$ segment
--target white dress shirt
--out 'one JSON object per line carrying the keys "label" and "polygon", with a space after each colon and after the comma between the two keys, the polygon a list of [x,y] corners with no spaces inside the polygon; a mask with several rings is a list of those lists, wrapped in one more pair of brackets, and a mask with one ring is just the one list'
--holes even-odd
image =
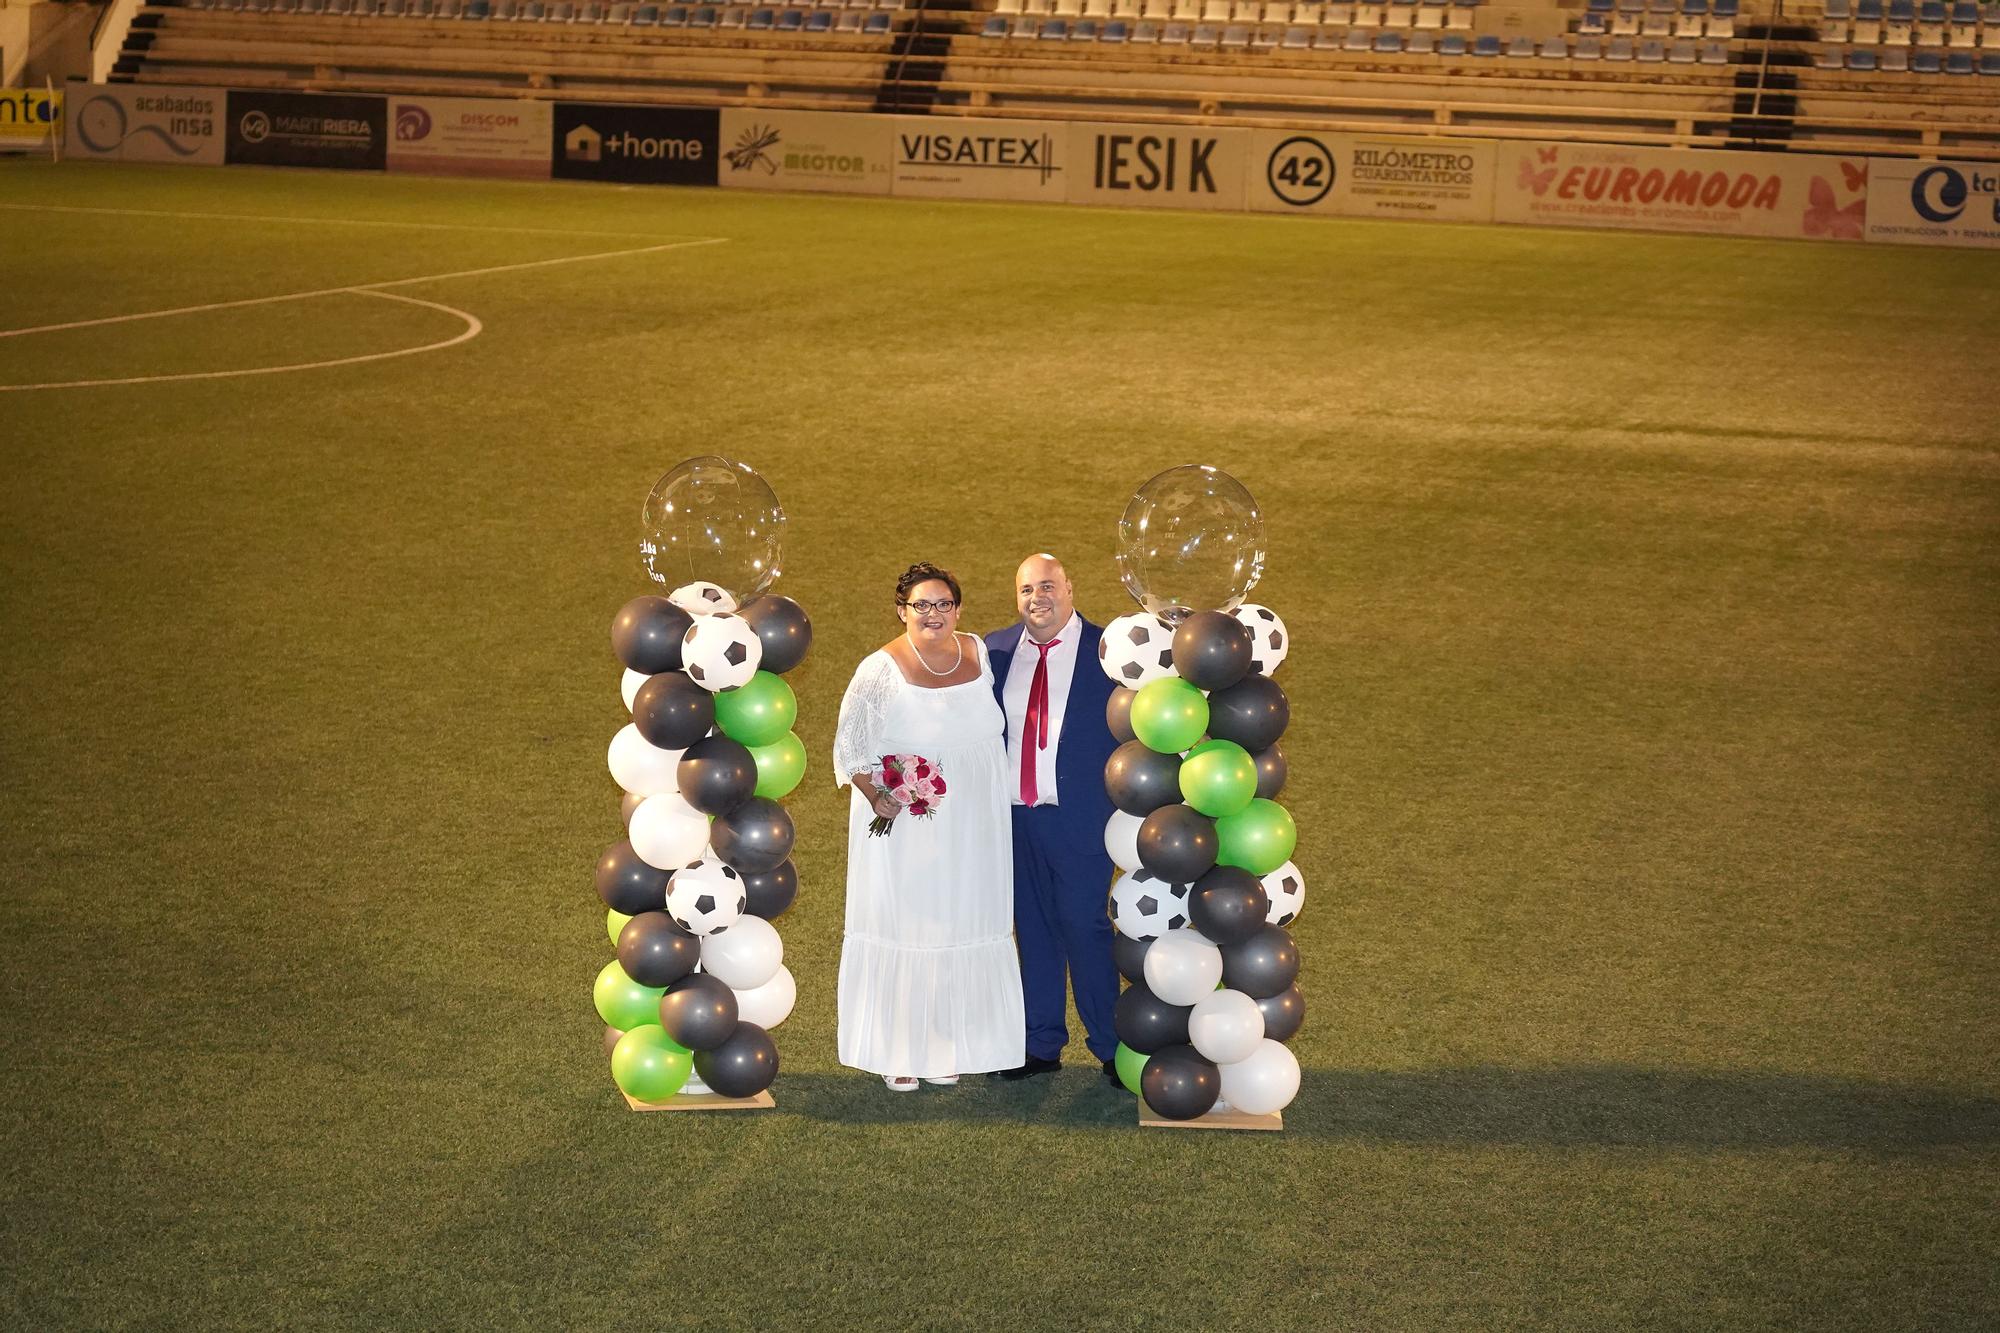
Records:
{"label": "white dress shirt", "polygon": [[[1077,664],[1081,622],[1076,612],[1057,633],[1058,645],[1048,651],[1048,743],[1036,756],[1037,805],[1057,805],[1056,759],[1068,698]],[[1013,804],[1021,805],[1020,778],[1028,702],[1036,669],[1043,655],[1023,627],[1012,659],[1003,694],[1007,723],[1008,780]]]}

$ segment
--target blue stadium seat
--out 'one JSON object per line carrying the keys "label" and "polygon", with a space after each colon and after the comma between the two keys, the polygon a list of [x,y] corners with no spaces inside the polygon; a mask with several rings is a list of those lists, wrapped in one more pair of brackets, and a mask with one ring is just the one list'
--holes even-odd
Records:
{"label": "blue stadium seat", "polygon": [[1452,57],[1463,56],[1467,54],[1467,44],[1464,35],[1454,32],[1445,34],[1439,42],[1438,51],[1441,56]]}
{"label": "blue stadium seat", "polygon": [[669,5],[661,11],[658,20],[660,26],[680,28],[686,26],[688,15],[687,5]]}
{"label": "blue stadium seat", "polygon": [[868,15],[862,27],[862,33],[866,36],[876,36],[885,35],[890,31],[891,21],[890,16],[886,13],[879,12]]}
{"label": "blue stadium seat", "polygon": [[1861,72],[1871,72],[1876,70],[1877,66],[1875,53],[1872,49],[1862,48],[1848,52],[1846,63],[1848,69]]}
{"label": "blue stadium seat", "polygon": [[799,32],[803,30],[805,17],[804,11],[789,9],[782,12],[778,17],[773,30],[785,32]]}
{"label": "blue stadium seat", "polygon": [[1220,47],[1234,49],[1246,49],[1249,43],[1250,31],[1247,26],[1239,24],[1230,24],[1223,29],[1219,43]]}
{"label": "blue stadium seat", "polygon": [[1099,26],[1097,21],[1093,19],[1078,19],[1072,25],[1068,40],[1095,42],[1099,37]]}
{"label": "blue stadium seat", "polygon": [[1130,26],[1126,20],[1114,19],[1105,24],[1100,40],[1106,43],[1126,43],[1131,34]]}
{"label": "blue stadium seat", "polygon": [[1946,57],[1945,72],[1952,75],[1972,75],[1976,70],[1971,53],[1963,51],[1953,51]]}
{"label": "blue stadium seat", "polygon": [[1851,0],[1826,0],[1823,10],[1823,15],[1826,19],[1845,21],[1851,19],[1853,15]]}
{"label": "blue stadium seat", "polygon": [[1974,0],[1957,0],[1951,11],[1951,22],[1957,26],[1976,26],[1979,22],[1979,10]]}
{"label": "blue stadium seat", "polygon": [[1580,61],[1601,61],[1603,52],[1601,39],[1595,36],[1587,36],[1579,39],[1572,53],[1572,59]]}
{"label": "blue stadium seat", "polygon": [[1576,30],[1579,34],[1598,36],[1606,34],[1609,29],[1609,17],[1603,12],[1588,12],[1579,20]]}
{"label": "blue stadium seat", "polygon": [[1189,46],[1194,47],[1213,47],[1217,45],[1219,30],[1214,24],[1197,23],[1189,37]]}
{"label": "blue stadium seat", "polygon": [[822,34],[830,32],[832,28],[834,16],[831,11],[821,10],[815,12],[806,19],[804,26],[804,32],[811,34]]}
{"label": "blue stadium seat", "polygon": [[468,0],[461,11],[461,17],[465,20],[485,20],[491,17],[491,7],[490,0]]}
{"label": "blue stadium seat", "polygon": [[1909,72],[1909,52],[1907,48],[1892,47],[1882,49],[1879,55],[1879,68],[1884,71],[1898,73]]}
{"label": "blue stadium seat", "polygon": [[1043,40],[1066,40],[1068,35],[1068,25],[1065,19],[1056,18],[1050,20],[1042,26],[1038,34],[1039,38]]}
{"label": "blue stadium seat", "polygon": [[1733,18],[1737,16],[1739,11],[1738,0],[1712,0],[1711,13],[1716,16],[1724,18]]}
{"label": "blue stadium seat", "polygon": [[1608,61],[1629,62],[1633,59],[1633,44],[1630,38],[1619,37],[1611,39],[1605,50],[1604,59]]}
{"label": "blue stadium seat", "polygon": [[1857,20],[1879,22],[1883,16],[1881,0],[1856,0],[1854,16]]}
{"label": "blue stadium seat", "polygon": [[2000,77],[2000,51],[1985,52],[1981,57],[1979,67],[1980,75]]}
{"label": "blue stadium seat", "polygon": [[1501,48],[1498,36],[1490,34],[1482,34],[1477,37],[1472,48],[1472,54],[1477,57],[1495,57],[1500,54]]}
{"label": "blue stadium seat", "polygon": [[660,9],[658,5],[653,3],[645,3],[637,6],[628,21],[631,26],[653,26],[658,24],[660,17]]}
{"label": "blue stadium seat", "polygon": [[1300,50],[1309,49],[1311,45],[1311,35],[1306,28],[1294,26],[1286,29],[1281,42],[1282,48],[1286,50]]}
{"label": "blue stadium seat", "polygon": [[1401,54],[1402,44],[1400,33],[1386,31],[1377,33],[1374,37],[1371,46],[1373,52],[1379,54]]}
{"label": "blue stadium seat", "polygon": [[1658,40],[1645,40],[1638,46],[1636,58],[1639,62],[1648,63],[1662,63],[1665,58],[1665,50],[1662,42]]}
{"label": "blue stadium seat", "polygon": [[1708,42],[1699,49],[1698,62],[1705,65],[1726,65],[1728,61],[1727,45],[1719,42]]}
{"label": "blue stadium seat", "polygon": [[542,22],[547,20],[548,12],[541,0],[527,0],[522,6],[518,17],[522,21]]}
{"label": "blue stadium seat", "polygon": [[1937,53],[1932,51],[1918,51],[1911,54],[1910,69],[1917,74],[1936,74],[1942,70],[1942,62]]}
{"label": "blue stadium seat", "polygon": [[1009,29],[1006,18],[998,15],[993,15],[986,20],[979,34],[984,38],[996,39],[1007,37]]}
{"label": "blue stadium seat", "polygon": [[691,28],[711,29],[716,25],[718,14],[716,7],[709,5],[701,5],[692,9],[689,14],[687,26]]}

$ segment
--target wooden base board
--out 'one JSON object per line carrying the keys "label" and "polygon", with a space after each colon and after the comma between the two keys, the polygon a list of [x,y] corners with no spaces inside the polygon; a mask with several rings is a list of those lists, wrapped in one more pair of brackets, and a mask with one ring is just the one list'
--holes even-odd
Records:
{"label": "wooden base board", "polygon": [[1159,1116],[1141,1099],[1138,1104],[1138,1122],[1142,1127],[1155,1128],[1279,1131],[1283,1128],[1282,1113],[1252,1114],[1231,1109],[1214,1110],[1194,1120],[1175,1120]]}
{"label": "wooden base board", "polygon": [[715,1111],[769,1109],[776,1105],[771,1093],[768,1089],[747,1098],[731,1098],[712,1093],[680,1094],[664,1102],[651,1103],[639,1101],[621,1092],[631,1110],[637,1112],[668,1111]]}

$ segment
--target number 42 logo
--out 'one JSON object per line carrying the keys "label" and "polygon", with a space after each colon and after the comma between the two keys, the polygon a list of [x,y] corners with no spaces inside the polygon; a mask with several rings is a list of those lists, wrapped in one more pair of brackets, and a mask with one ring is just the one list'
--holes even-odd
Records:
{"label": "number 42 logo", "polygon": [[1285,203],[1299,207],[1310,206],[1322,200],[1332,188],[1335,177],[1335,166],[1331,153],[1321,141],[1307,136],[1294,136],[1283,141],[1274,149],[1267,164],[1267,180],[1272,193]]}

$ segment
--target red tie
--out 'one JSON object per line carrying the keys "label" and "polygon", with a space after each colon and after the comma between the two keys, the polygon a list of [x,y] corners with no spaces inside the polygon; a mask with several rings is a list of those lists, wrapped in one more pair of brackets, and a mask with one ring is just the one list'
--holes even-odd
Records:
{"label": "red tie", "polygon": [[1035,643],[1024,635],[1025,641],[1041,650],[1027,701],[1022,751],[1020,792],[1023,805],[1034,806],[1038,798],[1037,769],[1037,751],[1047,747],[1049,700],[1047,654],[1062,641],[1054,638],[1045,643]]}

